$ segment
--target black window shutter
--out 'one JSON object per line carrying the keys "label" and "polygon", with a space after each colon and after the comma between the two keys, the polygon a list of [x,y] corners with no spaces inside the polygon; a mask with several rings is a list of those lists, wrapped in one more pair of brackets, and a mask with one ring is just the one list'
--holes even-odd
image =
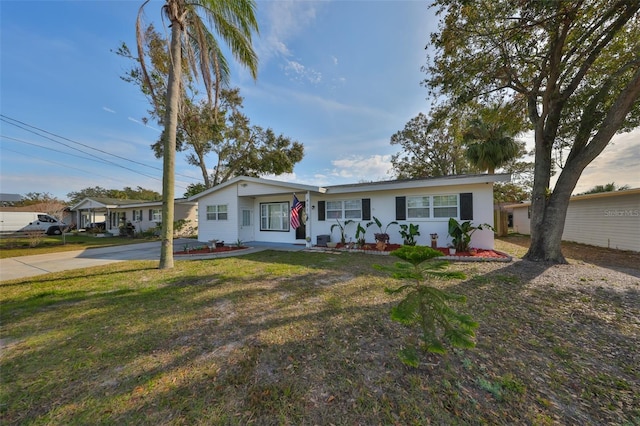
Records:
{"label": "black window shutter", "polygon": [[318,201],[318,221],[325,221],[325,201]]}
{"label": "black window shutter", "polygon": [[153,216],[152,209],[149,209],[149,220],[150,222],[153,218]]}
{"label": "black window shutter", "polygon": [[473,220],[473,193],[460,193],[460,220]]}
{"label": "black window shutter", "polygon": [[406,220],[406,197],[402,196],[403,197],[396,197],[396,220]]}
{"label": "black window shutter", "polygon": [[362,200],[362,219],[365,220],[371,220],[371,200],[367,198],[363,199]]}

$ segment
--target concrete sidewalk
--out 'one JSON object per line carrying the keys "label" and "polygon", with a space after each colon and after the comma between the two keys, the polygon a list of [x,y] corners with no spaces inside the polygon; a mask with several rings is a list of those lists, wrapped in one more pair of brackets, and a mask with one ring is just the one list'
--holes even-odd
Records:
{"label": "concrete sidewalk", "polygon": [[[91,248],[82,250],[17,257],[0,259],[0,281],[32,277],[48,273],[99,266],[129,260],[159,260],[161,244],[159,241],[99,248]],[[189,260],[208,259],[242,255],[268,249],[294,251],[303,250],[304,246],[289,244],[279,244],[255,242],[247,242],[248,249],[221,253],[216,253],[201,255],[175,255],[174,260]],[[173,244],[174,250],[179,250],[185,245],[192,247],[206,244],[193,239],[176,239]]]}

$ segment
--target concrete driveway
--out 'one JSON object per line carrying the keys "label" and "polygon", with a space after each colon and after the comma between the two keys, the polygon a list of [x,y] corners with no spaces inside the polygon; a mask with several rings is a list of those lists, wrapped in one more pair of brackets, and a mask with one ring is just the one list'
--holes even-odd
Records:
{"label": "concrete driveway", "polygon": [[[62,252],[0,259],[0,281],[31,277],[54,272],[98,266],[129,260],[159,260],[161,243],[158,241],[144,243],[98,248],[93,248],[75,251]],[[192,260],[196,259],[225,257],[235,255],[240,255],[268,249],[293,250],[300,250],[305,247],[290,245],[277,245],[266,243],[246,243],[250,247],[246,250],[195,256],[176,256],[175,260],[186,259]],[[186,244],[190,246],[199,246],[205,244],[192,239],[175,239],[174,244],[174,250],[180,250]]]}

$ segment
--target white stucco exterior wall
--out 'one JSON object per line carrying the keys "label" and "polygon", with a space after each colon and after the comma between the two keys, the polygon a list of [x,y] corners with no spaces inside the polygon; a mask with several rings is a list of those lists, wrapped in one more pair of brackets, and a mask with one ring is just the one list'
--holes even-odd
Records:
{"label": "white stucco exterior wall", "polygon": [[[311,216],[314,242],[317,235],[331,235],[331,241],[340,241],[340,233],[338,227],[331,233],[331,226],[337,222],[333,220],[318,221],[317,200],[327,201],[366,198],[371,198],[371,215],[376,217],[382,222],[383,228],[389,223],[395,220],[395,196],[457,195],[467,192],[473,193],[473,204],[474,218],[471,222],[475,225],[484,224],[493,224],[493,186],[489,184],[475,184],[411,189],[382,191],[373,193],[369,192],[357,192],[346,194],[325,194],[315,199],[312,204],[315,208],[311,210]],[[436,232],[439,236],[438,245],[445,248],[451,239],[448,235],[448,224],[449,218],[433,218],[413,219],[397,221],[398,225],[390,225],[387,232],[390,236],[390,243],[397,244],[402,244],[399,225],[412,223],[419,226],[420,235],[416,239],[418,245],[430,245],[430,234]],[[472,237],[471,246],[477,248],[494,249],[494,236],[491,230],[475,231]],[[349,224],[346,229],[346,238],[355,242],[355,235],[357,224]],[[374,242],[374,233],[378,232],[376,224],[368,228],[365,238],[367,242]],[[366,228],[367,220],[362,220],[361,225]]]}
{"label": "white stucco exterior wall", "polygon": [[[285,232],[261,230],[260,221],[262,203],[286,203],[291,209],[293,193],[302,201],[306,201],[308,217],[306,227],[312,244],[316,243],[318,235],[331,235],[331,241],[340,241],[339,229],[331,233],[331,226],[336,224],[336,220],[318,220],[320,201],[370,199],[371,215],[380,219],[384,227],[396,218],[396,197],[454,195],[458,198],[458,213],[456,220],[460,218],[460,193],[473,193],[473,224],[493,224],[493,180],[505,178],[478,175],[469,177],[439,178],[411,181],[396,181],[337,186],[324,188],[298,184],[283,183],[254,178],[239,177],[190,198],[198,202],[198,239],[203,242],[213,239],[222,240],[229,244],[239,240],[290,243],[305,243],[304,237],[298,238],[294,229]],[[445,247],[451,240],[448,234],[448,218],[403,219],[399,224],[417,224],[421,235],[416,239],[419,245],[430,245],[430,233],[439,233],[439,247]],[[471,247],[494,249],[494,238],[492,230],[476,231],[472,236]],[[208,205],[227,205],[227,220],[207,220],[207,209]],[[402,243],[399,225],[391,225],[388,229],[391,243]],[[355,242],[357,223],[352,223],[346,227],[346,239]],[[374,242],[374,233],[378,231],[375,225],[368,228],[365,238],[367,242]],[[249,211],[251,216],[250,226],[243,226],[243,211]],[[364,228],[371,219],[363,219],[359,221]]]}

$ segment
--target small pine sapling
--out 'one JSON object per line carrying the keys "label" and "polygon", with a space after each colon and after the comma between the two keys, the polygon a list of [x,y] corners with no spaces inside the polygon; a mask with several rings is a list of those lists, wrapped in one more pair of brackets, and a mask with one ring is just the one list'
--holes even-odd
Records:
{"label": "small pine sapling", "polygon": [[419,349],[429,352],[442,354],[446,353],[444,341],[457,348],[470,348],[476,346],[473,340],[478,324],[469,315],[458,313],[450,306],[455,303],[466,303],[465,296],[455,294],[427,285],[429,278],[444,279],[462,279],[466,276],[460,271],[447,271],[449,262],[437,259],[442,253],[429,247],[419,246],[404,246],[390,253],[404,262],[397,262],[391,267],[373,265],[377,269],[389,272],[393,278],[411,282],[395,289],[385,288],[385,292],[392,294],[405,293],[405,298],[391,310],[391,319],[409,327],[418,325],[422,333],[420,346],[410,345],[400,351],[398,355],[404,364],[415,367],[419,366]]}

